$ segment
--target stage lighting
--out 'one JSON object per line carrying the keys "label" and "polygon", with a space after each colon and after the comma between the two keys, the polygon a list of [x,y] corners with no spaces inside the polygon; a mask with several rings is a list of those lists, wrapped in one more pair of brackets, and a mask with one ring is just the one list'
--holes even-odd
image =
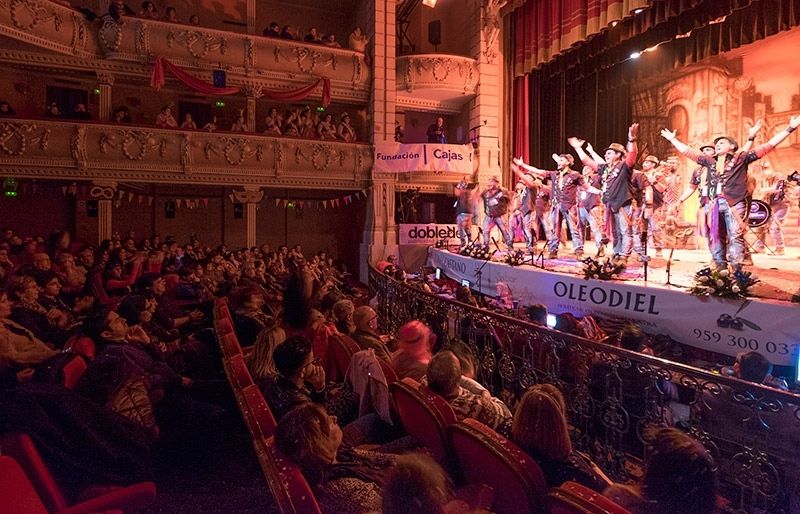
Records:
{"label": "stage lighting", "polygon": [[644,10],[644,8],[638,8],[634,10],[634,14],[638,14],[643,12]]}
{"label": "stage lighting", "polygon": [[637,59],[641,56],[641,52],[634,52],[630,54],[630,59]]}
{"label": "stage lighting", "polygon": [[424,5],[432,8],[435,7],[438,0],[422,0],[422,4]]}
{"label": "stage lighting", "polygon": [[556,315],[552,314],[547,314],[546,319],[546,324],[549,328],[553,328],[555,327],[557,322],[557,318]]}

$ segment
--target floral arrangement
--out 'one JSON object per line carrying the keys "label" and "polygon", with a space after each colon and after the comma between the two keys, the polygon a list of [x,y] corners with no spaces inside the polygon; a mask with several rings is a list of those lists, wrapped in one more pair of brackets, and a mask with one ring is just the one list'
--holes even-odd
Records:
{"label": "floral arrangement", "polygon": [[715,296],[733,298],[745,298],[748,294],[751,287],[760,281],[749,272],[738,269],[726,268],[715,270],[709,267],[704,267],[695,274],[694,279],[694,284],[689,291],[692,294],[700,296]]}
{"label": "floral arrangement", "polygon": [[591,257],[586,257],[583,261],[583,269],[584,279],[610,280],[615,276],[620,274],[626,267],[623,261],[615,261],[609,258],[602,260],[598,260]]}
{"label": "floral arrangement", "polygon": [[523,264],[527,254],[524,250],[517,250],[516,251],[507,253],[503,261],[505,263],[511,266],[519,266]]}
{"label": "floral arrangement", "polygon": [[489,260],[493,252],[491,252],[486,248],[479,244],[473,242],[469,244],[465,247],[459,251],[459,254],[465,256],[483,260]]}

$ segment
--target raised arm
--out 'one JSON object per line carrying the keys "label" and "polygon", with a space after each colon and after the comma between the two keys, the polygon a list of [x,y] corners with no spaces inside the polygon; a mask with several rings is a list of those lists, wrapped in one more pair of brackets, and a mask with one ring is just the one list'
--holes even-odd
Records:
{"label": "raised arm", "polygon": [[[790,134],[795,131],[800,124],[800,115],[790,117],[787,128],[783,130],[778,132],[766,143],[770,148],[763,153],[766,153],[789,137]],[[759,157],[763,156],[763,154],[760,154]]]}
{"label": "raised arm", "polygon": [[627,151],[625,161],[629,168],[631,168],[635,165],[638,154],[637,140],[639,124],[634,122],[629,128],[628,132],[626,149]]}
{"label": "raised arm", "polygon": [[690,147],[676,138],[676,130],[670,130],[665,128],[660,131],[661,136],[671,143],[680,153],[697,162],[702,154],[699,152],[690,148]]}
{"label": "raised arm", "polygon": [[570,146],[575,150],[581,161],[584,165],[589,167],[596,171],[601,163],[593,159],[584,151],[583,146],[585,144],[585,140],[577,138],[573,136],[574,137],[569,137],[567,141]]}
{"label": "raised arm", "polygon": [[534,174],[541,177],[547,176],[549,173],[548,171],[530,165],[526,163],[520,158],[514,158],[512,162],[521,168],[521,169]]}
{"label": "raised arm", "polygon": [[758,118],[753,126],[748,129],[748,135],[747,139],[745,143],[740,150],[743,152],[747,152],[751,149],[757,134],[761,129],[764,121],[760,118]]}
{"label": "raised arm", "polygon": [[586,146],[586,151],[591,158],[593,159],[600,165],[604,164],[605,162],[604,158],[597,153],[596,152],[591,144],[592,143],[587,143]]}
{"label": "raised arm", "polygon": [[528,174],[524,173],[520,167],[516,162],[511,162],[511,169],[514,173],[525,186],[530,188],[535,187],[536,183],[531,178]]}

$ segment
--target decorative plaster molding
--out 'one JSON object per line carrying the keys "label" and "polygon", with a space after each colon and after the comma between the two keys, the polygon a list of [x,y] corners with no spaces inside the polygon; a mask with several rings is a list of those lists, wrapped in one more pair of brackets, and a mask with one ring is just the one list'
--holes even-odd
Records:
{"label": "decorative plaster molding", "polygon": [[407,96],[398,94],[396,97],[396,107],[401,110],[410,110],[424,112],[439,112],[445,114],[460,114],[463,103],[440,101],[422,98],[418,96]]}

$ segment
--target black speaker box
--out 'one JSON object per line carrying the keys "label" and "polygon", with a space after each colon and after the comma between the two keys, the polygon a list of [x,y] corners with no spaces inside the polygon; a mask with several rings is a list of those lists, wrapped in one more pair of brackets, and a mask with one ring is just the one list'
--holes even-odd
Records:
{"label": "black speaker box", "polygon": [[429,44],[437,46],[441,44],[442,39],[441,32],[441,20],[436,20],[430,22],[428,26],[428,40]]}

